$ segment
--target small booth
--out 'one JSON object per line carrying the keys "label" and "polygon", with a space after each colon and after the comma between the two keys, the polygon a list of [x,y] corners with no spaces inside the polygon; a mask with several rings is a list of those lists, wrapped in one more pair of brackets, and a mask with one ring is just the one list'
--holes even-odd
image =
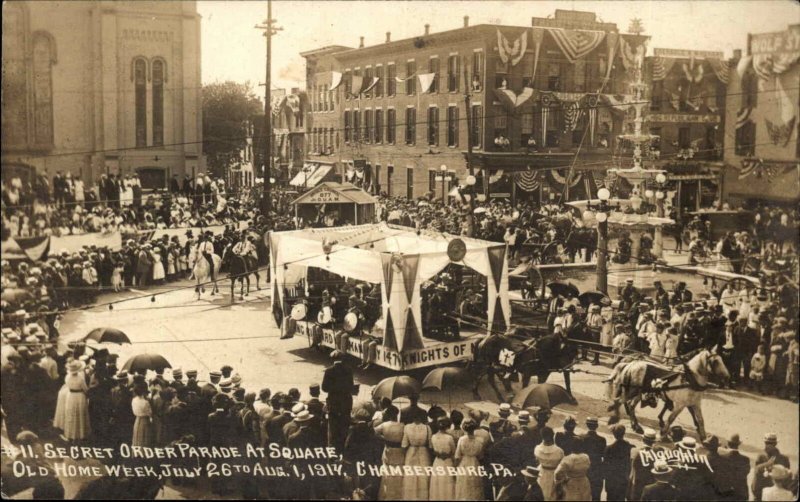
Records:
{"label": "small booth", "polygon": [[315,222],[326,226],[373,223],[375,218],[377,200],[365,191],[349,183],[323,182],[294,200],[295,216],[306,221]]}
{"label": "small booth", "polygon": [[[402,371],[471,359],[476,345],[489,330],[503,330],[510,325],[511,309],[508,294],[508,262],[506,246],[498,243],[440,233],[423,231],[419,233],[406,227],[380,223],[358,226],[310,229],[269,233],[269,238],[272,275],[272,311],[285,339],[294,335],[307,336],[313,345],[336,348],[362,360],[371,352],[371,363],[397,371]],[[438,339],[423,330],[422,301],[425,284],[454,264],[475,273],[486,293],[486,326],[463,324],[457,338]],[[323,309],[312,307],[324,284],[315,284],[314,277],[321,273],[336,276],[344,281],[360,281],[368,284],[375,297],[375,324],[357,335],[348,324],[347,314],[341,319],[326,320]],[[343,343],[341,335],[349,332]]]}

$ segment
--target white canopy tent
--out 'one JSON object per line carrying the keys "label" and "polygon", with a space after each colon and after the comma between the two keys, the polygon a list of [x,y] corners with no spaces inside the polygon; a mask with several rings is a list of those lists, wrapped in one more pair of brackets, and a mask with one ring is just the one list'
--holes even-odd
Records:
{"label": "white canopy tent", "polygon": [[508,269],[507,250],[504,244],[440,233],[422,231],[419,235],[411,228],[381,223],[355,226],[314,229],[269,233],[273,278],[272,307],[274,312],[281,310],[284,303],[284,290],[297,285],[306,275],[309,266],[327,270],[342,276],[381,285],[384,326],[384,348],[400,351],[423,348],[420,286],[445,268],[452,261],[448,255],[448,245],[455,239],[460,239],[466,246],[464,258],[457,263],[471,268],[484,276],[487,284],[488,328],[498,325],[509,326],[511,311],[508,295]]}

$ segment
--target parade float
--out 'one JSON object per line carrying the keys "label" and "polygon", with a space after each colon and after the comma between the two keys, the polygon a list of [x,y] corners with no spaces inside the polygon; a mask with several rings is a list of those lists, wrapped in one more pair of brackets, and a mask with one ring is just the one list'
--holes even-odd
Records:
{"label": "parade float", "polygon": [[[370,363],[398,371],[438,365],[471,359],[476,343],[490,330],[503,329],[510,324],[511,308],[508,296],[508,259],[505,245],[481,240],[380,223],[366,225],[274,232],[269,234],[272,276],[272,311],[284,338],[297,335],[308,337],[310,344],[344,351],[362,360],[366,349],[374,351]],[[481,322],[462,322],[456,336],[433,338],[431,333],[423,329],[422,290],[424,284],[453,265],[463,267],[485,294],[486,316]],[[366,331],[349,313],[336,319],[335,309],[317,304],[320,292],[332,281],[315,283],[320,271],[343,282],[356,281],[380,286],[380,301],[375,300],[377,321]],[[457,316],[457,312],[441,312],[441,318]],[[347,298],[339,297],[338,302],[347,302]],[[341,340],[344,333],[346,342],[343,347]]]}

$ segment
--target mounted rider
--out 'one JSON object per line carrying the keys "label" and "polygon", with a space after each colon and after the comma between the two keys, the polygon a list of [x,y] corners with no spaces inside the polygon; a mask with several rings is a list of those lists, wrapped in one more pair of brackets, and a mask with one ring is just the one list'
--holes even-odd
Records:
{"label": "mounted rider", "polygon": [[215,272],[215,268],[213,260],[213,256],[215,252],[213,242],[212,244],[211,238],[214,232],[208,231],[204,233],[200,234],[197,249],[197,253],[205,258],[209,265],[211,280],[216,281]]}
{"label": "mounted rider", "polygon": [[233,246],[232,251],[235,255],[244,258],[247,269],[251,270],[257,267],[257,252],[253,236],[248,234],[245,230],[241,235],[241,239]]}

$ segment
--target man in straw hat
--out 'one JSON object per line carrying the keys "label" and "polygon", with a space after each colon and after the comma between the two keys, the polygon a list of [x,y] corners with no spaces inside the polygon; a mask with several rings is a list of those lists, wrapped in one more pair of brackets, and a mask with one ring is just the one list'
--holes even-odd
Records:
{"label": "man in straw hat", "polygon": [[764,452],[759,454],[755,461],[755,470],[752,487],[752,490],[756,501],[762,501],[762,491],[767,488],[773,485],[773,480],[768,475],[769,471],[777,465],[790,468],[790,463],[788,457],[782,454],[777,447],[778,439],[776,433],[767,433],[764,437]]}
{"label": "man in straw hat", "polygon": [[679,500],[680,493],[676,487],[671,483],[672,469],[664,460],[657,460],[654,464],[650,472],[656,481],[644,487],[641,499],[643,501],[674,501]]}

